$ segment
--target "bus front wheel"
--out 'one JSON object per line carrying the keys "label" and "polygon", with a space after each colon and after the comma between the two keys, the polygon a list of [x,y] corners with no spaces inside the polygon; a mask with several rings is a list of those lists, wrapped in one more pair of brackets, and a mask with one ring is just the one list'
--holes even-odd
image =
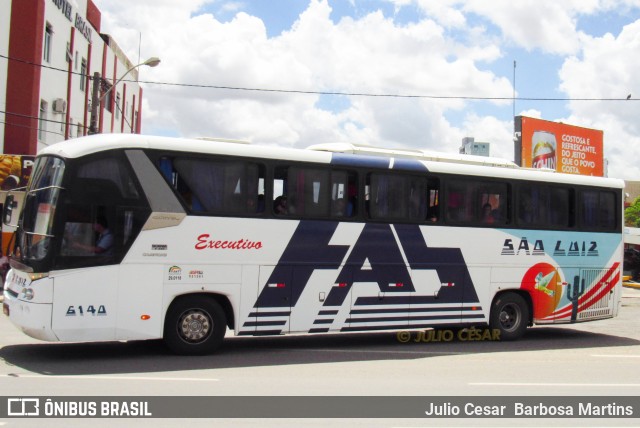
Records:
{"label": "bus front wheel", "polygon": [[529,322],[529,306],[523,297],[516,293],[507,292],[499,295],[495,299],[491,309],[490,320],[490,328],[499,330],[501,340],[507,340],[507,341],[519,339],[525,332]]}
{"label": "bus front wheel", "polygon": [[201,296],[187,296],[175,301],[168,310],[165,322],[164,335],[165,344],[174,352],[183,355],[202,355],[210,353],[219,348],[222,343],[226,330],[226,321],[223,309],[215,300]]}

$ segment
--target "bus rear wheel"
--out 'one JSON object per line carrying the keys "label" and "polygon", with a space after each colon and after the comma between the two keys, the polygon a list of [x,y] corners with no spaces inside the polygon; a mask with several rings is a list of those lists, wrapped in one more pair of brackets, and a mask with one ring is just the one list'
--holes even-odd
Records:
{"label": "bus rear wheel", "polygon": [[226,321],[223,309],[216,301],[210,298],[199,296],[188,296],[173,302],[167,313],[164,331],[164,340],[166,344],[173,352],[183,355],[202,355],[210,353],[219,348],[222,343],[226,330]]}
{"label": "bus rear wheel", "polygon": [[491,309],[490,320],[490,328],[499,330],[501,340],[511,341],[519,339],[525,332],[529,322],[529,306],[523,297],[516,293],[509,292],[498,295],[495,299]]}

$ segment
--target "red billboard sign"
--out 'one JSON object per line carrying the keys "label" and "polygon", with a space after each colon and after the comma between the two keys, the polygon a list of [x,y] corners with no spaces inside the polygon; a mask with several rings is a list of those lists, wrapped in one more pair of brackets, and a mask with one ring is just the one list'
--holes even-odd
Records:
{"label": "red billboard sign", "polygon": [[564,173],[597,176],[604,176],[603,131],[526,117],[517,116],[515,129],[517,138],[515,145],[516,163],[523,167],[536,168],[548,168]]}

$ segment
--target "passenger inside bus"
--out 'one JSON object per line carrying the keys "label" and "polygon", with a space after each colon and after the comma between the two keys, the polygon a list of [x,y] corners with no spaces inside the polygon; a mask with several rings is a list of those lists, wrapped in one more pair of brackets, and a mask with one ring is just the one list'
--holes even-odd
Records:
{"label": "passenger inside bus", "polygon": [[429,207],[427,214],[427,220],[431,222],[437,222],[438,220],[438,205],[434,205]]}
{"label": "passenger inside bus", "polygon": [[284,215],[288,213],[287,208],[287,198],[284,196],[279,196],[275,199],[274,204],[274,213],[277,215]]}
{"label": "passenger inside bus", "polygon": [[113,250],[114,238],[112,233],[108,226],[106,217],[99,215],[93,225],[93,229],[96,234],[95,245],[91,244],[87,244],[77,241],[71,242],[71,247],[89,254],[102,255],[113,255]]}
{"label": "passenger inside bus", "polygon": [[490,224],[494,223],[494,219],[492,207],[490,203],[486,203],[483,205],[482,212],[482,221],[485,223]]}

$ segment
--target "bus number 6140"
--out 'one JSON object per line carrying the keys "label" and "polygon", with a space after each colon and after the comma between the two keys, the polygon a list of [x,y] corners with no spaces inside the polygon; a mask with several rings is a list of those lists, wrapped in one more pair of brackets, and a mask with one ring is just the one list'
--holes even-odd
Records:
{"label": "bus number 6140", "polygon": [[102,316],[107,314],[106,309],[104,305],[99,305],[97,311],[94,305],[90,305],[86,307],[81,306],[83,305],[73,306],[73,305],[68,307],[66,314],[66,316],[84,316],[85,314],[94,316],[99,315],[97,316]]}

